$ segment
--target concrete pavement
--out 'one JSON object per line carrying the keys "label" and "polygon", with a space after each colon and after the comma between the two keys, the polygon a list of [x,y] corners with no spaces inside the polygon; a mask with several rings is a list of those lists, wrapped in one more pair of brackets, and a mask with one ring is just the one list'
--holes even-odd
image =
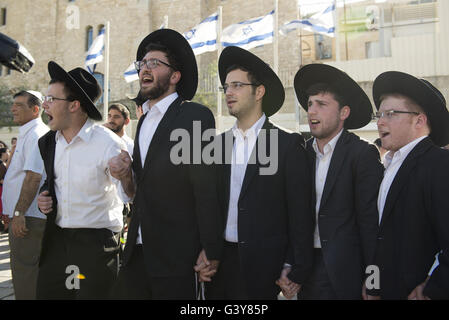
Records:
{"label": "concrete pavement", "polygon": [[10,262],[8,234],[1,234],[0,237],[0,300],[15,300],[10,266]]}

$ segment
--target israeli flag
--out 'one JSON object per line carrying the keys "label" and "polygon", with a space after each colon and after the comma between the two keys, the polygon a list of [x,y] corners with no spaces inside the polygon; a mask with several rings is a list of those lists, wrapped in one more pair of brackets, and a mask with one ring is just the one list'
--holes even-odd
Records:
{"label": "israeli flag", "polygon": [[273,22],[274,10],[267,15],[248,20],[235,24],[230,25],[223,30],[221,39],[223,47],[232,46],[237,46],[247,50],[261,45],[271,43],[273,40]]}
{"label": "israeli flag", "polygon": [[128,83],[132,82],[139,79],[137,69],[136,71],[134,63],[130,63],[132,64],[125,70],[124,75],[125,81]]}
{"label": "israeli flag", "polygon": [[92,43],[87,53],[86,59],[85,61],[85,65],[89,72],[93,73],[92,69],[88,66],[94,65],[102,61],[103,61],[104,42],[105,32],[105,28],[101,29],[98,35]]}
{"label": "israeli flag", "polygon": [[201,22],[190,30],[184,33],[184,36],[191,46],[195,55],[201,54],[205,52],[213,51],[217,50],[216,41],[217,43],[217,31],[218,13],[214,13],[208,17]]}
{"label": "israeli flag", "polygon": [[286,23],[280,27],[280,34],[284,35],[298,28],[302,28],[303,29],[311,32],[318,33],[331,37],[335,37],[335,20],[336,8],[335,3],[330,4],[332,5],[327,5],[325,9],[313,15],[309,19],[299,20],[294,20]]}

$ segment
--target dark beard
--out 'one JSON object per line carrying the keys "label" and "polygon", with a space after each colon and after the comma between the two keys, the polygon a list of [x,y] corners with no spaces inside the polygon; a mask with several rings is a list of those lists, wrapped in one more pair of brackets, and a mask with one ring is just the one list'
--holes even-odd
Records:
{"label": "dark beard", "polygon": [[170,82],[170,78],[172,74],[173,73],[169,73],[166,77],[160,78],[156,84],[155,82],[155,86],[148,91],[144,91],[141,87],[141,94],[147,99],[148,99],[152,100],[157,99],[167,92],[169,88]]}

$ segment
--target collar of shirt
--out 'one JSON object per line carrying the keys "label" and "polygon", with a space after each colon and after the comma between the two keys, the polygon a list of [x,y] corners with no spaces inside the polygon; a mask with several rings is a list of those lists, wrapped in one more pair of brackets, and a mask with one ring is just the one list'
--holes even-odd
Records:
{"label": "collar of shirt", "polygon": [[418,138],[409,143],[401,148],[397,151],[396,152],[388,151],[385,156],[385,158],[384,165],[386,169],[393,163],[397,162],[398,161],[402,163],[408,155],[418,143],[428,136],[427,135]]}
{"label": "collar of shirt", "polygon": [[19,132],[19,137],[24,137],[30,129],[31,129],[35,126],[39,124],[39,122],[41,122],[43,123],[40,117],[32,120],[31,120],[25,124],[21,126],[20,125]]}
{"label": "collar of shirt", "polygon": [[261,114],[263,115],[253,124],[253,126],[248,129],[244,132],[242,132],[242,130],[237,127],[237,121],[232,128],[232,131],[235,138],[243,140],[245,137],[249,138],[253,137],[257,137],[262,127],[265,122],[266,118],[265,114]]}
{"label": "collar of shirt", "polygon": [[341,135],[343,131],[343,129],[323,147],[323,153],[320,152],[318,147],[316,138],[315,137],[312,145],[317,157],[321,157],[320,158],[328,154],[332,153],[335,148],[337,142]]}
{"label": "collar of shirt", "polygon": [[154,110],[152,109],[157,110],[163,114],[167,111],[168,108],[174,100],[175,101],[178,97],[178,96],[177,92],[174,92],[155,104],[151,109],[149,105],[150,101],[151,100],[147,100],[142,106],[142,111],[145,115],[148,111]]}
{"label": "collar of shirt", "polygon": [[[89,118],[88,118],[83,126],[78,133],[71,141],[72,143],[78,137],[83,140],[87,142],[89,142],[90,138],[92,134],[92,129],[94,125],[94,122]],[[58,142],[58,141],[62,135],[61,131],[59,130],[58,130],[55,136],[55,141]]]}

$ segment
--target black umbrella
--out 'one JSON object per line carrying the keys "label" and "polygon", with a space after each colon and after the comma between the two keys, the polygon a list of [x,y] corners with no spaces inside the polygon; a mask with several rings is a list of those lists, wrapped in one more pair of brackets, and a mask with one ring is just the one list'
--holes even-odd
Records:
{"label": "black umbrella", "polygon": [[33,58],[29,52],[18,42],[2,33],[0,33],[0,63],[8,67],[8,68],[22,72],[28,72],[32,66],[35,62]]}

